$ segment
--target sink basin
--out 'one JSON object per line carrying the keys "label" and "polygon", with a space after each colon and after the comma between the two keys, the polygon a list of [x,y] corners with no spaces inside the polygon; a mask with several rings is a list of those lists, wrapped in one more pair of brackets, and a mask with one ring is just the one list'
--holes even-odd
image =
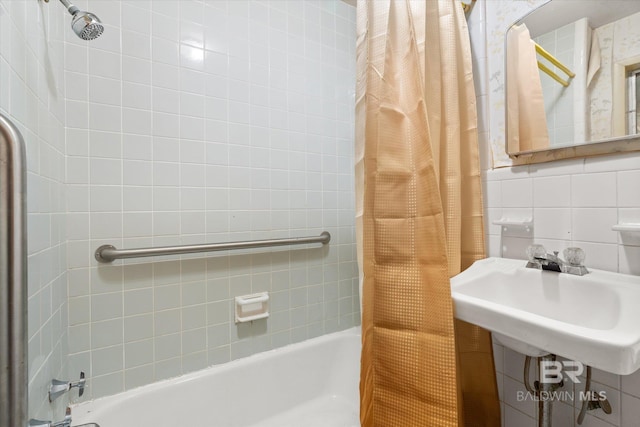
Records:
{"label": "sink basin", "polygon": [[630,374],[640,368],[640,277],[591,269],[589,274],[581,276],[525,268],[526,261],[497,258],[489,258],[475,262],[470,268],[450,279],[456,318],[479,325],[493,332],[495,338],[503,344],[517,351],[534,356],[551,353],[582,362],[599,369],[622,375]]}

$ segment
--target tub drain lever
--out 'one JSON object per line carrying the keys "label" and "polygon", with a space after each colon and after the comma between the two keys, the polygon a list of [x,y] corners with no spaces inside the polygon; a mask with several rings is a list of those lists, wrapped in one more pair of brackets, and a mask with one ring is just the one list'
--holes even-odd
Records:
{"label": "tub drain lever", "polygon": [[80,380],[74,382],[64,381],[53,379],[49,388],[49,401],[52,402],[59,397],[73,388],[78,388],[79,392],[79,396],[82,396],[84,392],[86,381],[84,372],[80,372]]}

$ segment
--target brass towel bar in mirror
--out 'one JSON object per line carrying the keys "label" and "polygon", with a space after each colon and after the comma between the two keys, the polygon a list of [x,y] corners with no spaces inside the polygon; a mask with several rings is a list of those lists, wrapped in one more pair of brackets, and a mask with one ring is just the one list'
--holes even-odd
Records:
{"label": "brass towel bar in mirror", "polygon": [[564,87],[568,87],[572,78],[575,77],[575,73],[573,72],[556,58],[548,52],[537,43],[534,42],[535,48],[537,53],[554,65],[563,72],[569,76],[569,80],[564,80],[553,71],[540,61],[537,62],[539,69],[559,83]]}

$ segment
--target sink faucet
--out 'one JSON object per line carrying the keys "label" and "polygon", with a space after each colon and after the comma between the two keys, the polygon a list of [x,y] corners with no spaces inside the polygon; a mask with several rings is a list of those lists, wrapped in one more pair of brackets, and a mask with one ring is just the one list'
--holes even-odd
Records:
{"label": "sink faucet", "polygon": [[535,260],[539,262],[543,270],[552,271],[562,272],[562,268],[565,266],[565,262],[558,256],[559,251],[554,251],[553,254],[548,253],[541,257],[536,255]]}
{"label": "sink faucet", "polygon": [[583,264],[585,257],[584,251],[580,248],[574,247],[568,248],[563,251],[563,255],[567,261],[562,260],[558,255],[559,251],[554,251],[553,254],[547,253],[542,245],[530,245],[527,250],[529,261],[526,266],[528,268],[534,268],[549,271],[553,271],[582,276],[588,274],[588,270]]}

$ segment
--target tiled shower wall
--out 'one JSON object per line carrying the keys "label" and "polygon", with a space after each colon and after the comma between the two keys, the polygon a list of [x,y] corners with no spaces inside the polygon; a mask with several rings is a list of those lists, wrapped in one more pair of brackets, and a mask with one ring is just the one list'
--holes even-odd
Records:
{"label": "tiled shower wall", "polygon": [[47,386],[52,377],[65,377],[67,358],[67,275],[64,168],[65,145],[64,132],[64,117],[63,32],[67,30],[66,21],[63,29],[63,10],[37,1],[16,1],[0,0],[0,111],[11,119],[19,128],[26,141],[28,209],[28,288],[29,415],[43,419],[61,418],[66,399],[60,399],[54,406],[48,403]]}
{"label": "tiled shower wall", "polygon": [[[586,114],[586,72],[588,65],[585,59],[589,57],[585,53],[590,45],[591,30],[587,19],[584,18],[538,36],[533,39],[553,56],[575,72],[575,76],[568,87],[564,87],[546,73],[539,72],[540,76],[549,135],[549,145],[553,147],[571,144],[576,140],[585,140]],[[551,65],[551,70],[561,76],[565,75],[558,68],[545,61],[546,65]]]}
{"label": "tiled shower wall", "polygon": [[[69,295],[69,371],[85,370],[90,378],[88,398],[98,397],[359,324],[354,228],[353,139],[355,68],[355,9],[340,1],[188,1],[93,1],[78,3],[102,18],[106,28],[103,37],[87,44],[66,30],[65,49]],[[192,256],[118,261],[110,265],[97,265],[92,252],[103,243],[124,248],[316,235],[325,229],[333,235],[329,245]],[[232,297],[270,290],[270,319],[235,326]]]}
{"label": "tiled shower wall", "polygon": [[[611,226],[619,222],[640,222],[640,154],[627,154],[561,161],[529,166],[492,169],[492,157],[502,164],[504,145],[504,70],[503,37],[508,25],[543,1],[480,1],[472,12],[469,21],[473,44],[483,168],[485,172],[485,198],[489,255],[524,259],[524,249],[533,242],[542,243],[550,252],[574,245],[585,249],[587,267],[640,275],[640,240],[629,235],[621,235],[611,230]],[[640,372],[627,376],[618,376],[595,370],[593,384],[596,390],[605,390],[613,408],[612,415],[603,414],[602,410],[590,411],[582,426],[623,427],[637,426],[640,418]],[[508,427],[533,427],[537,426],[535,402],[518,400],[517,391],[525,391],[522,382],[524,356],[500,345],[494,345],[503,412],[503,426]],[[581,402],[554,403],[553,424],[564,427],[574,427]],[[502,217],[533,218],[533,226],[530,232],[519,230],[503,230],[491,222]],[[584,383],[575,385],[576,396],[583,387]],[[571,392],[572,383],[564,387]],[[486,36],[486,45],[479,40]]]}

